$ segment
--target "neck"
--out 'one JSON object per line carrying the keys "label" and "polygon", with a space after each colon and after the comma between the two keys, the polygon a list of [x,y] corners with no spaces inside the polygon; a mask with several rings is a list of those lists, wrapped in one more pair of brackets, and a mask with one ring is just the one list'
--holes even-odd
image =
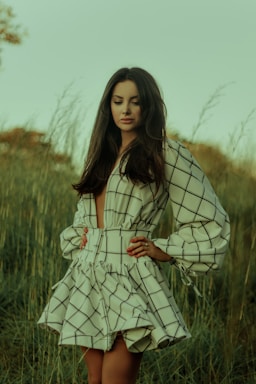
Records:
{"label": "neck", "polygon": [[120,154],[124,153],[127,148],[128,148],[131,143],[137,136],[135,133],[136,132],[127,132],[125,135],[123,132],[122,136],[122,140],[121,145],[119,149],[119,154]]}

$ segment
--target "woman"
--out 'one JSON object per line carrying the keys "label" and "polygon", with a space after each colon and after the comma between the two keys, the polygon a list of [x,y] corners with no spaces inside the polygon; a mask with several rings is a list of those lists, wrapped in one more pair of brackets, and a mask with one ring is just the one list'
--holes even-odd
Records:
{"label": "woman", "polygon": [[[208,180],[188,150],[177,142],[167,139],[165,128],[165,106],[154,78],[145,70],[138,68],[122,68],[113,75],[107,85],[100,104],[93,131],[84,170],[80,180],[74,187],[80,196],[73,224],[61,233],[61,245],[64,257],[73,260],[64,278],[58,283],[51,299],[38,322],[57,331],[60,336],[59,345],[81,345],[88,372],[89,384],[130,384],[135,383],[143,352],[168,346],[190,337],[189,333],[161,268],[161,262],[169,263],[180,269],[184,278],[218,269],[221,265],[229,242],[229,220]],[[166,238],[152,239],[152,235],[170,199],[177,230]]]}

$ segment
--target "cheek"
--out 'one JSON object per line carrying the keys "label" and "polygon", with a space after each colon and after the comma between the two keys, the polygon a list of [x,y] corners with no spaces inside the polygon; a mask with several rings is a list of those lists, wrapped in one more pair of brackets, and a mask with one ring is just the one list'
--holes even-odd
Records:
{"label": "cheek", "polygon": [[117,112],[115,108],[111,107],[111,112],[113,120],[116,121],[117,116]]}
{"label": "cheek", "polygon": [[138,120],[141,120],[142,116],[141,110],[138,110],[136,115]]}

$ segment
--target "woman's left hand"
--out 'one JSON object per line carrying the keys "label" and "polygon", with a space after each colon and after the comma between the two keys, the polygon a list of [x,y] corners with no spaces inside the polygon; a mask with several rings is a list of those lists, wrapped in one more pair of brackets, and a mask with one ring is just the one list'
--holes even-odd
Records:
{"label": "woman's left hand", "polygon": [[127,249],[128,256],[132,256],[138,258],[144,256],[148,256],[155,260],[164,262],[171,261],[172,257],[166,253],[161,250],[160,248],[155,246],[154,243],[143,236],[139,236],[131,239],[130,242],[131,243]]}

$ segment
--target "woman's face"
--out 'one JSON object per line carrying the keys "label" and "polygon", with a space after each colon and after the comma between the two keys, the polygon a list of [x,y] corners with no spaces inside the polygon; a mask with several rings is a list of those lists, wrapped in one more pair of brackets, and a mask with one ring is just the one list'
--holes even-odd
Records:
{"label": "woman's face", "polygon": [[136,129],[140,126],[141,122],[141,109],[138,90],[136,85],[133,81],[129,80],[125,80],[125,81],[117,83],[113,90],[111,101],[111,110],[113,119],[116,125],[123,133],[127,133],[131,132],[135,133]]}

